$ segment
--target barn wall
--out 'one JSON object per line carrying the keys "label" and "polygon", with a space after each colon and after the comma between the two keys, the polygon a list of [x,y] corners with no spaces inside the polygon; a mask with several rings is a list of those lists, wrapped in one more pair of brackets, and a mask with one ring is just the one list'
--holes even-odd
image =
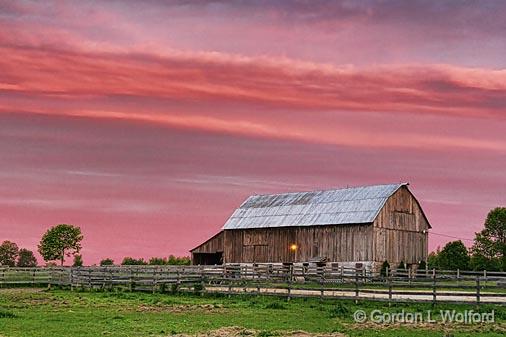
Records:
{"label": "barn wall", "polygon": [[[325,257],[329,261],[371,261],[373,257],[373,231],[371,225],[340,225],[334,226],[288,227],[257,229],[224,230],[224,263],[298,262],[305,262],[317,257]],[[296,244],[298,248],[295,253],[289,249],[292,244]]]}
{"label": "barn wall", "polygon": [[197,247],[190,251],[193,253],[210,253],[223,252],[224,248],[224,235],[223,231],[222,231],[211,238]]}
{"label": "barn wall", "polygon": [[426,260],[428,252],[428,235],[427,230],[429,226],[418,203],[414,197],[406,187],[402,187],[388,199],[384,207],[380,212],[374,224],[374,229],[373,233],[374,241],[374,260],[378,262],[388,261],[391,264],[397,264],[402,261],[408,264],[417,263],[422,260]]}

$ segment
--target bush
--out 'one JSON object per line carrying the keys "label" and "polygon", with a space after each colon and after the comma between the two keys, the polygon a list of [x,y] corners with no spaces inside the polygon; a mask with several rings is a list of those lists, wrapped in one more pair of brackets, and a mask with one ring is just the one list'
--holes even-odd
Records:
{"label": "bush", "polygon": [[125,257],[122,262],[121,264],[124,265],[147,265],[147,263],[143,258],[137,259],[130,257]]}
{"label": "bush", "polygon": [[194,293],[199,294],[201,294],[204,290],[204,285],[200,283],[196,283],[195,285],[194,283],[193,290],[194,288]]}
{"label": "bush", "polygon": [[423,260],[419,263],[418,270],[423,271],[425,271],[427,269],[427,265],[425,261]]}
{"label": "bush", "polygon": [[112,266],[114,265],[114,261],[112,259],[108,258],[104,259],[100,261],[100,266]]}
{"label": "bush", "polygon": [[168,263],[168,262],[167,258],[155,257],[151,257],[148,263],[150,265],[167,265]]}
{"label": "bush", "polygon": [[397,268],[402,271],[405,271],[406,270],[406,266],[404,262],[405,261],[401,261],[398,266]]}
{"label": "bush", "polygon": [[383,277],[387,277],[387,271],[391,270],[390,269],[390,263],[389,265],[388,261],[384,261],[381,267],[380,274]]}
{"label": "bush", "polygon": [[83,260],[81,255],[74,255],[73,266],[74,267],[82,267],[83,265]]}
{"label": "bush", "polygon": [[168,259],[168,263],[166,264],[173,265],[190,265],[191,263],[191,259],[188,257],[187,256],[183,257],[176,257],[172,255],[170,255]]}

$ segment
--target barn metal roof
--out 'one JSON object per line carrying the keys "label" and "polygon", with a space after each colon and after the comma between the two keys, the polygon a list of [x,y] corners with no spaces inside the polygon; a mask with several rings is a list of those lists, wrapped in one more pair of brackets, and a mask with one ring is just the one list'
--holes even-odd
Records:
{"label": "barn metal roof", "polygon": [[238,229],[257,228],[326,225],[355,224],[372,223],[390,196],[403,186],[407,186],[407,183],[378,185],[319,191],[250,196],[232,215],[224,225],[222,229]]}

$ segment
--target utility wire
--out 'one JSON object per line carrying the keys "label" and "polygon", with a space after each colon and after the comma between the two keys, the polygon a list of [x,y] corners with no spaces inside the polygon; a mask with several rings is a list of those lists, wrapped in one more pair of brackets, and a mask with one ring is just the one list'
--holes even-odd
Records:
{"label": "utility wire", "polygon": [[445,234],[437,233],[430,231],[428,231],[429,234],[441,236],[450,238],[462,240],[469,241],[474,241],[474,239],[464,238],[462,238]]}

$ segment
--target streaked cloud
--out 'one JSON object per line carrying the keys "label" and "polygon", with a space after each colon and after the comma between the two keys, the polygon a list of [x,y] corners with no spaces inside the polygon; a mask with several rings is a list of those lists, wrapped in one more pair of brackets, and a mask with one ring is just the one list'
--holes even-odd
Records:
{"label": "streaked cloud", "polygon": [[[217,231],[232,209],[249,194],[305,190],[410,180],[437,232],[468,237],[478,230],[488,209],[505,203],[506,125],[506,41],[505,4],[501,1],[470,2],[464,1],[148,1],[68,2],[0,1],[0,209],[0,236],[33,248],[45,228],[60,221],[80,224],[85,232],[85,262],[96,262],[105,255],[117,258],[136,253],[143,256],[180,254]],[[433,238],[431,248],[443,243],[442,238]]]}

